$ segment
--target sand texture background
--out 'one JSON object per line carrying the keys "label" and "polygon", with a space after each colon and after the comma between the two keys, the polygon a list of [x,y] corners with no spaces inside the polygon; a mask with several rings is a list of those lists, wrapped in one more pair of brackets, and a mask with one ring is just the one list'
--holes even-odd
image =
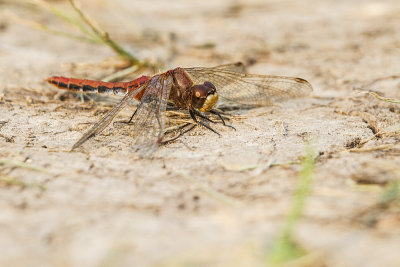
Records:
{"label": "sand texture background", "polygon": [[[48,85],[43,79],[53,75],[99,80],[119,70],[122,63],[108,47],[77,41],[34,29],[18,22],[15,17],[35,21],[52,28],[76,34],[77,30],[50,13],[18,1],[0,0],[0,233],[0,266],[184,266],[265,266],[265,255],[282,227],[290,209],[301,164],[270,164],[302,161],[306,140],[310,139],[317,154],[313,183],[304,214],[294,234],[297,243],[317,258],[311,261],[314,266],[400,266],[400,205],[397,199],[383,208],[377,204],[387,185],[400,178],[399,104],[387,103],[352,88],[359,87],[373,90],[385,97],[400,98],[400,6],[399,0],[373,1],[362,0],[288,1],[208,1],[168,1],[92,0],[82,1],[82,8],[124,47],[141,59],[161,66],[157,71],[164,71],[175,67],[212,66],[241,60],[251,73],[305,77],[315,88],[310,96],[265,107],[229,111],[235,131],[220,124],[214,125],[221,137],[201,127],[158,149],[152,159],[139,159],[131,149],[129,131],[115,124],[76,151],[69,151],[74,142],[119,100],[115,97],[83,102],[77,97]],[[67,1],[48,1],[69,14],[75,14]],[[116,121],[128,120],[133,108],[128,108],[116,117]],[[14,165],[9,162],[26,164],[37,169]],[[389,75],[393,78],[373,81]]]}

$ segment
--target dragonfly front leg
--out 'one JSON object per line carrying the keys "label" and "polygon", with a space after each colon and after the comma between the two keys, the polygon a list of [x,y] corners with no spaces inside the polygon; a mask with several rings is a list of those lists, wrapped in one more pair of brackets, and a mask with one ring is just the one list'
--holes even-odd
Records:
{"label": "dragonfly front leg", "polygon": [[[226,124],[224,119],[223,118],[220,113],[214,110],[210,110],[209,112],[215,115],[217,115],[222,122],[223,125],[227,127],[233,128],[235,130],[237,129],[230,125],[228,125]],[[199,112],[195,110],[194,111],[194,112],[197,116],[202,118],[212,123],[218,123],[214,121],[207,117],[203,115]]]}
{"label": "dragonfly front leg", "polygon": [[236,131],[236,128],[232,127],[234,126],[228,125],[226,124],[225,121],[220,113],[214,110],[210,110],[209,112],[218,116],[222,122],[224,126],[232,128]]}
{"label": "dragonfly front leg", "polygon": [[200,114],[196,114],[195,111],[190,109],[189,111],[191,118],[197,123],[195,124],[199,124],[205,127],[211,131],[215,133],[220,136],[221,136],[217,131],[213,129],[209,126],[203,122],[199,120],[197,120],[196,115],[197,115],[202,118],[204,118],[210,121],[210,122],[214,122],[213,121],[207,118]]}

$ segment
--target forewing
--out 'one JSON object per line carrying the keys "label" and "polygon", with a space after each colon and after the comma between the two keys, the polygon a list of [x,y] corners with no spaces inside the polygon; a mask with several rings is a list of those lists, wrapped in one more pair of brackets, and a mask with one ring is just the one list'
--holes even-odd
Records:
{"label": "forewing", "polygon": [[312,90],[312,85],[305,80],[300,78],[278,76],[249,74],[229,70],[220,66],[212,68],[189,68],[185,69],[192,78],[195,84],[200,84],[206,81],[208,81],[214,84],[220,97],[226,100],[240,104],[258,106],[268,105],[281,100],[304,96],[309,94]]}
{"label": "forewing", "polygon": [[99,121],[88,130],[77,142],[73,145],[72,150],[78,147],[88,140],[89,139],[102,132],[112,121],[117,114],[140,92],[146,87],[146,83],[140,87],[127,93],[118,104]]}
{"label": "forewing", "polygon": [[133,127],[134,149],[138,150],[140,157],[148,157],[155,151],[161,142],[164,135],[165,127],[165,112],[173,79],[170,74],[163,74],[155,76],[151,79],[144,93],[140,104],[133,119]]}
{"label": "forewing", "polygon": [[213,67],[212,68],[212,69],[217,70],[227,71],[234,72],[245,73],[247,72],[245,66],[242,62],[237,62],[235,63],[231,63],[217,66]]}

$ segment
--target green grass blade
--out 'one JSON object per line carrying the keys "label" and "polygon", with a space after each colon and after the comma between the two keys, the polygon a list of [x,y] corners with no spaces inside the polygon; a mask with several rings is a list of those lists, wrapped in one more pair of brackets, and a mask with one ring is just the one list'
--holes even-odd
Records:
{"label": "green grass blade", "polygon": [[42,0],[27,0],[28,2],[33,4],[43,9],[47,10],[51,13],[70,24],[78,29],[83,33],[91,37],[87,39],[93,39],[93,42],[99,43],[101,40],[94,34],[89,30],[78,20],[68,15],[64,12],[60,10],[53,5],[51,5],[47,3]]}
{"label": "green grass blade", "polygon": [[76,0],[69,0],[69,2],[73,8],[84,22],[86,23],[97,37],[97,38],[101,39],[103,43],[107,45],[118,54],[122,57],[128,60],[133,64],[131,65],[140,65],[140,61],[130,53],[124,49],[116,42],[112,39],[111,38],[108,33],[98,28],[95,24],[77,5],[75,1]]}
{"label": "green grass blade", "polygon": [[0,158],[0,165],[3,165],[8,167],[19,168],[27,169],[39,172],[46,173],[50,173],[49,171],[43,168],[34,166],[21,162],[14,161]]}
{"label": "green grass blade", "polygon": [[302,162],[302,168],[299,174],[299,178],[292,205],[289,213],[287,217],[283,228],[279,236],[272,246],[272,247],[268,256],[268,262],[274,265],[279,264],[304,256],[307,252],[295,243],[293,236],[294,232],[298,223],[302,216],[305,206],[306,201],[310,193],[315,166],[315,156],[311,144],[307,143],[305,150],[305,156]]}

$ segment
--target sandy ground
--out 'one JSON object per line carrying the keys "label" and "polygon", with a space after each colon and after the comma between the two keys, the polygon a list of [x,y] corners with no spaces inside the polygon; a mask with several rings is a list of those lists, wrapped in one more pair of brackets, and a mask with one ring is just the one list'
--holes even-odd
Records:
{"label": "sandy ground", "polygon": [[[244,62],[252,73],[293,76],[308,79],[315,89],[309,97],[292,100],[272,106],[232,112],[231,123],[237,131],[216,124],[220,137],[203,128],[198,128],[174,142],[160,147],[152,159],[140,159],[130,150],[130,139],[119,127],[112,127],[77,151],[68,152],[72,145],[91,124],[99,119],[115,102],[84,103],[46,84],[43,80],[52,75],[99,79],[116,71],[117,65],[109,48],[67,39],[29,28],[12,20],[10,12],[56,29],[78,32],[48,13],[21,5],[16,1],[3,1],[0,6],[0,157],[4,163],[0,165],[0,266],[200,266],[265,266],[264,257],[282,226],[290,207],[300,168],[300,164],[272,166],[268,164],[302,160],[306,139],[311,139],[318,155],[313,185],[304,216],[295,232],[296,241],[305,249],[319,257],[313,266],[400,266],[400,207],[396,201],[381,211],[376,205],[386,183],[400,178],[399,105],[387,103],[353,90],[378,78],[400,74],[400,1],[332,1],[182,1],[84,1],[83,8],[125,47],[140,58],[166,64],[160,71],[179,66],[209,66],[238,61]],[[366,87],[387,97],[400,98],[400,79],[386,79]],[[57,6],[72,13],[66,1],[51,1]],[[13,166],[10,161],[24,163],[41,170]],[[131,111],[121,113],[116,120],[127,120]]]}

